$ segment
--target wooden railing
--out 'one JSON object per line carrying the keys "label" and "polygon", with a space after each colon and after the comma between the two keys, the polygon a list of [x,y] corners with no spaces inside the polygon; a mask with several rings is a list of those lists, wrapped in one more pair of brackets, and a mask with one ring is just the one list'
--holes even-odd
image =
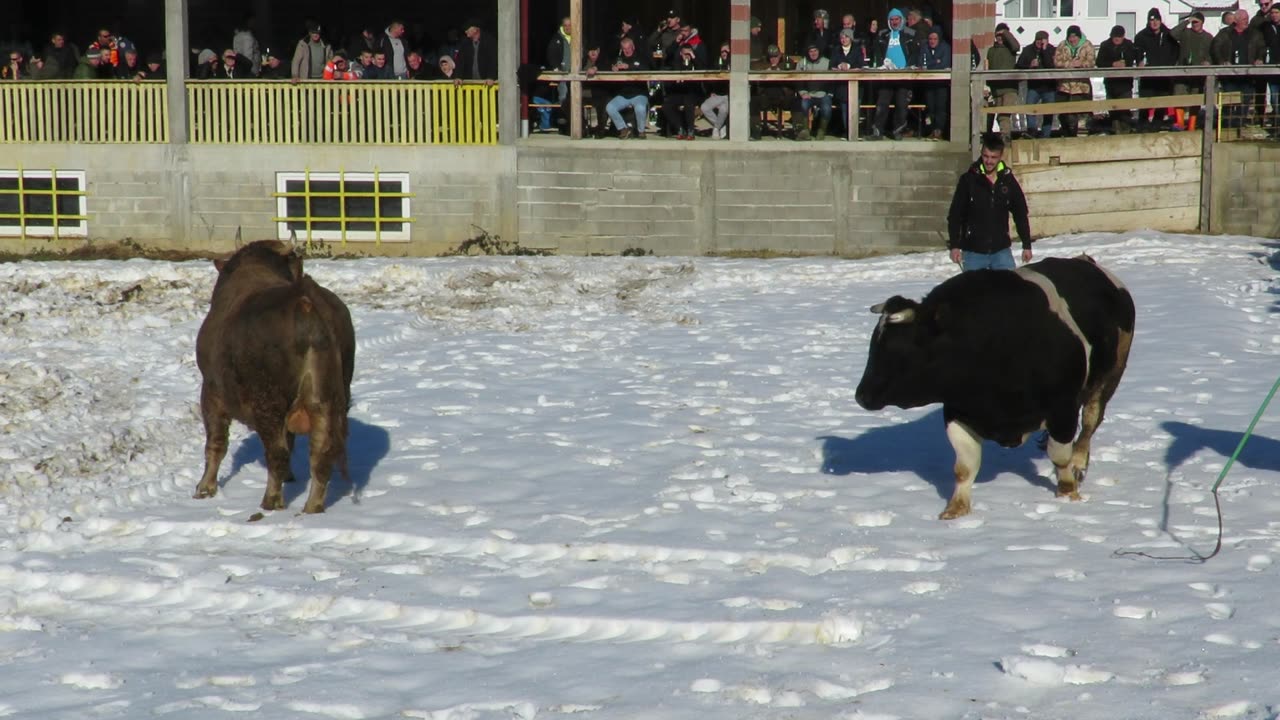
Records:
{"label": "wooden railing", "polygon": [[168,110],[165,100],[165,83],[161,81],[66,81],[46,82],[0,82],[0,143],[168,143]]}
{"label": "wooden railing", "polygon": [[[826,82],[846,85],[848,98],[859,98],[860,83],[880,81],[905,82],[950,82],[950,70],[897,70],[866,69],[849,71],[806,72],[794,71],[748,72],[748,83],[793,83]],[[613,72],[598,72],[589,76],[584,73],[543,72],[538,79],[545,82],[598,83],[671,82],[728,82],[731,77],[730,73],[719,71],[679,71]],[[843,110],[846,115],[844,125],[851,141],[858,138],[857,103],[848,103]]]}
{"label": "wooden railing", "polygon": [[480,83],[363,81],[345,82],[217,81],[187,81],[191,143],[207,144],[339,144],[352,145],[493,144],[497,143],[497,85]]}
{"label": "wooden railing", "polygon": [[[1008,71],[973,71],[971,82],[973,148],[978,146],[978,136],[989,123],[991,115],[1018,114],[1098,113],[1119,110],[1196,106],[1202,107],[1205,115],[1204,128],[1214,130],[1203,135],[1206,143],[1244,139],[1248,134],[1223,132],[1224,108],[1252,107],[1257,98],[1252,92],[1239,90],[1240,82],[1249,85],[1259,80],[1280,81],[1280,67],[1263,65],[1253,66],[1227,66],[1205,65],[1195,66],[1067,69],[1063,68]],[[1027,82],[1064,79],[1091,80],[1096,78],[1110,79],[1127,78],[1137,79],[1140,85],[1142,78],[1160,78],[1204,87],[1202,94],[1144,98],[1119,98],[1062,102],[1035,105],[983,106],[982,86],[991,81],[1017,81],[1019,85],[1019,98],[1027,98]],[[1237,122],[1263,123],[1268,118],[1253,118],[1242,112],[1244,119]]]}

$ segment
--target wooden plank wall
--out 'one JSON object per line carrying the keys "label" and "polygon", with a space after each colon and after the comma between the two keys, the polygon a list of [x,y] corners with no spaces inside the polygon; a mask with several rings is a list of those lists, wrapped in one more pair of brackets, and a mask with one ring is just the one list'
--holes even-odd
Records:
{"label": "wooden plank wall", "polygon": [[1033,236],[1039,237],[1090,231],[1127,231],[1142,228],[1171,232],[1197,232],[1200,226],[1201,132],[1135,134],[1100,137],[1015,141],[1006,153],[1006,161],[1010,164],[1028,196]]}

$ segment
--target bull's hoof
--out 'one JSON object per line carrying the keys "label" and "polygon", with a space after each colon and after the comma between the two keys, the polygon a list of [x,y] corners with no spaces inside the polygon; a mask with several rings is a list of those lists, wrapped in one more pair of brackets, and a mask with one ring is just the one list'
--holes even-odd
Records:
{"label": "bull's hoof", "polygon": [[211,489],[203,486],[198,486],[194,495],[193,498],[198,499],[207,499],[216,496],[217,490],[216,483]]}
{"label": "bull's hoof", "polygon": [[958,502],[953,500],[939,516],[939,519],[944,520],[954,519],[968,515],[972,511],[968,502]]}
{"label": "bull's hoof", "polygon": [[281,510],[285,509],[285,504],[282,496],[278,496],[276,497],[265,497],[260,505],[261,509],[269,511]]}
{"label": "bull's hoof", "polygon": [[1061,474],[1055,496],[1058,497],[1066,497],[1073,501],[1079,501],[1082,499],[1079,492],[1079,489],[1084,479],[1085,473],[1084,469],[1077,467],[1071,467],[1068,471],[1072,479],[1069,481],[1063,480]]}
{"label": "bull's hoof", "polygon": [[325,511],[323,504],[318,504],[315,506],[310,505],[312,504],[307,504],[303,509],[303,514],[309,514],[324,513]]}

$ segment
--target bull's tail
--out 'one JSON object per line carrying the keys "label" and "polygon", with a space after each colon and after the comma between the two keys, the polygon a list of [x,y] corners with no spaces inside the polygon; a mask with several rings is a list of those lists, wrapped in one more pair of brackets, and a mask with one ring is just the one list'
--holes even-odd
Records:
{"label": "bull's tail", "polygon": [[[332,383],[334,368],[326,367],[326,360],[332,359],[334,340],[330,331],[317,311],[311,299],[304,294],[296,298],[294,310],[294,350],[302,359],[301,370],[295,396],[286,416],[286,430],[296,434],[309,434],[318,420],[312,415],[326,407],[325,391]],[[327,383],[320,378],[329,378]]]}

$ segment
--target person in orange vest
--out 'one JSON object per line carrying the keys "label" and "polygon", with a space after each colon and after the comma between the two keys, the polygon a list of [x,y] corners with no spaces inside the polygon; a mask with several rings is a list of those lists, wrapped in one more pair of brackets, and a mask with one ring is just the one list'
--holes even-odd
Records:
{"label": "person in orange vest", "polygon": [[359,74],[349,67],[348,61],[341,52],[336,52],[325,65],[322,76],[324,80],[356,80],[360,78]]}
{"label": "person in orange vest", "polygon": [[99,51],[102,65],[117,68],[123,60],[124,51],[135,46],[126,38],[117,36],[109,27],[101,27],[98,31],[97,40],[89,46],[89,50],[95,50]]}

